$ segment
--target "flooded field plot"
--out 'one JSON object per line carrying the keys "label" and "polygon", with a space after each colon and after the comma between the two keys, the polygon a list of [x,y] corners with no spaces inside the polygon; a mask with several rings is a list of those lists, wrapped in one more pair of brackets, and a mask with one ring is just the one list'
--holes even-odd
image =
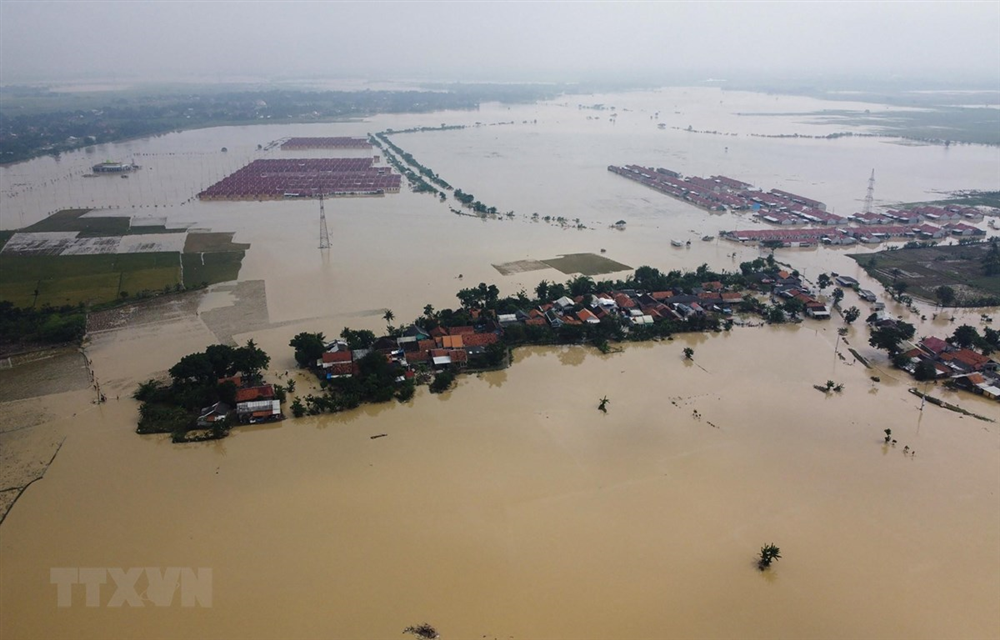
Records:
{"label": "flooded field plot", "polygon": [[34,353],[21,357],[3,358],[3,365],[0,369],[0,402],[5,402],[87,388],[91,382],[84,355],[74,347],[70,349],[56,349]]}
{"label": "flooded field plot", "polygon": [[543,270],[552,268],[544,262],[535,260],[522,260],[491,265],[504,276],[515,274]]}

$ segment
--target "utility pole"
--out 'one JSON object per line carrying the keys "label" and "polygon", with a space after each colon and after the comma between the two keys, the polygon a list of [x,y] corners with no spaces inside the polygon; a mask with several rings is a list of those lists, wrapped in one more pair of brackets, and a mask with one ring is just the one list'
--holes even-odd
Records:
{"label": "utility pole", "polygon": [[871,213],[873,204],[874,189],[875,181],[875,170],[873,169],[869,180],[866,197],[864,202],[863,213]]}
{"label": "utility pole", "polygon": [[320,236],[319,249],[329,249],[331,245],[328,230],[322,194],[320,194]]}

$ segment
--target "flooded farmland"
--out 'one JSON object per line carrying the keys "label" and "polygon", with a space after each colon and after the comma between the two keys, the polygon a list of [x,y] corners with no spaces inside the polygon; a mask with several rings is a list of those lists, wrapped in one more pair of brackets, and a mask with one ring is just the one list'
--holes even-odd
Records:
{"label": "flooded farmland", "polygon": [[[374,118],[369,122],[217,128],[138,140],[0,169],[2,227],[24,226],[67,206],[115,207],[112,213],[166,217],[170,224],[235,233],[234,242],[250,243],[237,284],[218,285],[163,313],[107,322],[91,336],[85,352],[110,401],[96,406],[75,375],[61,388],[49,383],[5,401],[4,450],[47,461],[62,442],[43,479],[28,486],[0,528],[0,635],[6,637],[397,637],[405,626],[429,621],[447,638],[668,637],[981,638],[1000,636],[1000,425],[921,403],[868,342],[864,326],[852,327],[845,341],[877,366],[868,370],[847,353],[834,321],[683,336],[671,342],[632,345],[610,356],[585,348],[521,348],[507,371],[460,378],[457,388],[439,397],[420,390],[412,401],[237,430],[222,442],[176,446],[166,437],[136,437],[133,386],[214,341],[253,339],[272,356],[272,373],[294,369],[289,338],[300,331],[381,330],[384,308],[402,319],[417,317],[424,305],[454,306],[459,287],[495,282],[504,294],[567,276],[553,268],[501,274],[493,265],[593,252],[630,267],[735,269],[759,249],[700,237],[757,225],[746,217],[706,213],[607,172],[606,165],[633,162],[699,175],[720,174],[817,198],[842,216],[859,209],[871,168],[877,169],[877,202],[917,201],[955,189],[1000,189],[1000,149],[988,147],[903,146],[884,139],[795,140],[749,137],[749,133],[831,133],[838,129],[799,118],[736,114],[811,111],[825,104],[808,99],[692,88],[647,93],[569,97],[537,105],[487,105],[479,111]],[[514,217],[488,221],[450,214],[447,203],[413,193],[326,201],[333,249],[319,252],[317,202],[198,202],[193,194],[257,157],[292,157],[256,147],[292,135],[349,135],[443,123],[474,125],[463,130],[400,134],[392,140],[454,185]],[[206,567],[213,575],[211,607],[86,607],[80,587],[73,607],[57,607],[51,567]],[[839,248],[776,252],[810,279],[832,269],[882,292]],[[978,324],[981,309],[960,313],[955,323],[925,304],[917,315],[889,303],[924,335],[949,333],[963,321]],[[127,180],[80,177],[96,161],[133,159],[144,168]],[[932,394],[998,420],[1000,404],[932,388]],[[782,560],[766,575],[755,570],[754,554],[769,541],[781,546]],[[582,231],[531,220],[534,213],[581,220]],[[846,386],[842,394],[822,394],[811,387],[830,379]],[[616,122],[582,105],[615,105]],[[741,134],[718,136],[683,131],[688,127]],[[602,395],[611,399],[607,415],[594,410]],[[882,443],[885,427],[899,440],[895,448]],[[672,248],[670,240],[693,240],[689,248]],[[298,373],[301,394],[313,383]]]}

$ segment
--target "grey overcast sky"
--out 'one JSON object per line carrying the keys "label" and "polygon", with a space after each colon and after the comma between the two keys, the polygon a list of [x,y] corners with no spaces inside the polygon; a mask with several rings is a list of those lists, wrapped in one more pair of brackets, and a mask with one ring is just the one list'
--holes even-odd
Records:
{"label": "grey overcast sky", "polygon": [[157,80],[247,78],[281,80],[308,77],[367,77],[383,79],[500,80],[564,81],[701,74],[727,78],[751,75],[851,75],[973,79],[1000,82],[1000,1],[976,2],[305,2],[65,1],[61,2],[0,0],[0,83],[104,78]]}

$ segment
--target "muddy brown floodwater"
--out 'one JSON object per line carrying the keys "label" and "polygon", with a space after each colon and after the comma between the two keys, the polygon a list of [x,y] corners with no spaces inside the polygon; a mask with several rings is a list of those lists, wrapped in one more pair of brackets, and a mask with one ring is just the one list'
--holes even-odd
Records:
{"label": "muddy brown floodwater", "polygon": [[[237,232],[235,241],[251,243],[239,281],[150,312],[105,318],[85,348],[109,402],[96,406],[88,387],[9,399],[1,408],[24,427],[2,442],[17,460],[48,460],[53,442],[63,446],[43,477],[25,491],[0,528],[0,635],[4,638],[208,637],[213,638],[391,638],[407,626],[429,621],[447,638],[646,638],[679,637],[841,638],[1000,638],[1000,425],[921,403],[868,342],[864,326],[851,327],[846,341],[877,366],[866,370],[837,338],[838,321],[755,328],[632,346],[607,356],[586,348],[521,348],[508,371],[461,377],[456,389],[436,397],[421,389],[413,400],[239,430],[223,441],[176,446],[163,436],[136,437],[133,386],[214,341],[253,339],[272,355],[271,379],[289,370],[302,395],[315,385],[295,369],[288,340],[302,329],[336,335],[344,327],[380,329],[385,307],[401,319],[417,316],[425,304],[453,307],[457,288],[495,281],[505,293],[566,276],[552,269],[502,276],[490,265],[597,251],[630,266],[733,268],[759,251],[714,241],[676,250],[668,242],[752,223],[729,216],[711,216],[607,173],[606,164],[632,161],[667,166],[689,174],[725,173],[827,200],[841,212],[862,198],[871,163],[886,167],[886,196],[907,200],[944,188],[999,188],[996,149],[907,147],[866,140],[810,141],[707,137],[654,127],[650,110],[692,113],[694,129],[830,132],[792,119],[736,117],[735,112],[776,110],[774,97],[689,90],[572,98],[549,104],[380,119],[370,123],[221,129],[183,133],[103,148],[101,159],[132,151],[155,171],[103,185],[71,176],[94,156],[78,154],[2,169],[5,210],[31,219],[62,203],[59,189],[82,199],[139,199],[139,187],[172,222]],[[392,126],[504,120],[519,124],[397,137],[395,141],[459,188],[518,216],[513,221],[487,222],[451,215],[445,205],[419,195],[327,201],[334,249],[318,252],[316,203],[189,203],[200,167],[222,174],[254,155],[257,144],[290,135],[350,135]],[[114,585],[104,585],[100,607],[87,607],[79,584],[71,607],[58,607],[50,568],[204,567],[212,569],[212,607],[107,606]],[[809,278],[836,269],[881,292],[840,250],[778,251]],[[892,303],[888,310],[916,323],[918,335],[947,335],[961,322],[979,323],[981,310],[940,314],[923,304],[915,315]],[[932,394],[996,420],[1000,404],[931,387]],[[621,109],[618,124],[590,121],[575,105],[610,101]],[[533,211],[585,221],[586,231],[563,230],[527,219]],[[758,548],[773,541],[783,556],[766,574],[753,567]],[[801,113],[816,101],[780,98],[784,110]],[[829,379],[846,385],[839,395],[814,390]],[[606,228],[619,217],[629,221],[626,232]],[[884,428],[891,428],[898,445],[883,445]],[[607,415],[595,409],[604,395],[610,399]],[[844,305],[865,305],[849,291]]]}

